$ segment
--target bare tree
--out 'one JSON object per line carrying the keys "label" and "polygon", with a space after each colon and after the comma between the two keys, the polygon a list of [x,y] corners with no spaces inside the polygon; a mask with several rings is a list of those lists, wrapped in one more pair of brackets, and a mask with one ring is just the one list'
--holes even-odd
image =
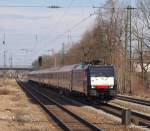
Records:
{"label": "bare tree", "polygon": [[133,29],[133,35],[134,39],[133,39],[135,44],[134,45],[135,50],[136,54],[136,63],[140,65],[141,71],[141,75],[143,83],[146,83],[146,87],[148,87],[150,86],[149,84],[148,73],[148,69],[150,65],[150,50],[149,44],[150,45],[150,13],[150,9],[148,4],[150,4],[150,1],[148,0],[139,0],[137,3],[137,10],[135,11]]}

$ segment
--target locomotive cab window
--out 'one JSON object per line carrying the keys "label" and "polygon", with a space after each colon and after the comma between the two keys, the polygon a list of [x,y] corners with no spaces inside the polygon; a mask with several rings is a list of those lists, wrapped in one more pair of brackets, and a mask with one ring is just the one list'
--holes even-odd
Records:
{"label": "locomotive cab window", "polygon": [[101,68],[97,67],[91,67],[90,70],[90,74],[93,76],[100,76],[109,77],[113,77],[114,75],[114,68],[112,67],[99,67]]}

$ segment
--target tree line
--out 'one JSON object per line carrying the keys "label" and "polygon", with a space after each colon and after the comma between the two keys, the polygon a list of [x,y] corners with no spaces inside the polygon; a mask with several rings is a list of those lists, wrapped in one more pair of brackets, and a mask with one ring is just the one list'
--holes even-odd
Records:
{"label": "tree line", "polygon": [[[103,7],[97,9],[97,17],[94,24],[92,28],[87,30],[84,34],[80,41],[73,43],[71,47],[67,50],[62,49],[60,52],[56,53],[51,56],[42,56],[42,62],[40,66],[44,68],[48,67],[59,66],[78,63],[85,61],[100,60],[104,62],[102,63],[115,65],[117,72],[118,88],[118,92],[122,92],[133,93],[138,89],[146,91],[150,89],[150,76],[149,72],[150,64],[150,7],[149,9],[150,1],[148,0],[139,0],[134,4],[134,8],[130,5],[122,1],[107,0]],[[35,60],[32,65],[39,66],[39,60]],[[129,83],[131,82],[131,88]],[[53,63],[56,62],[56,65]]]}

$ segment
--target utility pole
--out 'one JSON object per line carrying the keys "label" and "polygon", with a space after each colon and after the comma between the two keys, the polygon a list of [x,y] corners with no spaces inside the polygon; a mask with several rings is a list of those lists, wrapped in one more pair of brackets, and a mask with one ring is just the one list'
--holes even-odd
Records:
{"label": "utility pole", "polygon": [[[126,8],[127,10],[126,16],[125,27],[125,66],[124,79],[124,83],[123,92],[126,93],[126,88],[129,87],[129,93],[132,94],[132,10],[136,8],[132,8],[130,5]],[[129,52],[129,56],[128,54]]]}
{"label": "utility pole", "polygon": [[132,9],[134,9],[130,6],[128,6],[130,18],[130,31],[129,29],[130,33],[130,84],[129,82],[130,86],[130,90],[129,93],[132,94],[132,75],[131,77],[132,73]]}
{"label": "utility pole", "polygon": [[124,77],[124,82],[123,93],[126,93],[126,88],[128,85],[127,86],[128,76],[127,78],[128,74],[128,63],[127,65],[128,61],[128,31],[129,17],[129,10],[126,10],[126,14],[125,25],[125,64]]}
{"label": "utility pole", "polygon": [[[54,49],[49,50],[47,51],[51,51],[52,55],[53,60],[54,59],[54,67],[58,66],[57,65],[57,57],[55,53]],[[53,57],[54,57],[54,58],[53,58]]]}
{"label": "utility pole", "polygon": [[10,66],[12,69],[13,65],[13,59],[11,55],[10,60]]}
{"label": "utility pole", "polygon": [[128,6],[127,8],[129,23],[129,93],[132,94],[132,10],[134,9],[136,9],[130,6]]}
{"label": "utility pole", "polygon": [[4,32],[3,41],[3,45],[5,45],[5,34]]}
{"label": "utility pole", "polygon": [[130,17],[130,94],[132,94],[132,88],[131,90],[132,86],[131,88],[132,84],[132,75],[131,77],[132,73],[132,33],[131,35],[132,31],[132,26],[131,28],[132,24],[132,19],[131,21],[132,17],[132,8],[130,6],[129,11],[130,9],[130,15],[129,13]]}
{"label": "utility pole", "polygon": [[57,57],[55,53],[54,49],[52,49],[53,53],[54,61],[54,67],[58,66],[57,65]]}
{"label": "utility pole", "polygon": [[3,55],[4,63],[4,69],[6,66],[6,51],[4,49],[4,57]]}
{"label": "utility pole", "polygon": [[62,65],[64,65],[64,63],[65,57],[64,59],[65,55],[65,44],[63,42],[62,47]]}
{"label": "utility pole", "polygon": [[5,32],[3,38],[4,51],[4,59],[3,57],[4,61],[4,69],[6,66],[6,56],[5,45],[6,41],[5,40]]}
{"label": "utility pole", "polygon": [[[4,32],[3,39],[4,51],[3,57],[5,58],[3,58],[4,62],[4,68],[6,67],[6,57],[5,44],[6,43],[5,38],[5,34]],[[3,82],[5,83],[5,76],[6,74],[5,69],[3,73],[4,77],[2,78],[4,78]]]}

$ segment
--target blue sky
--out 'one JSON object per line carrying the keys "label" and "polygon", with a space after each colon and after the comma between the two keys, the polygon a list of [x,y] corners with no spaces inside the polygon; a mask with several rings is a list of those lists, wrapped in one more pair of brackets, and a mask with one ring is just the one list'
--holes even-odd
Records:
{"label": "blue sky", "polygon": [[103,3],[104,0],[12,0],[14,1],[10,0],[1,0],[0,3],[0,5],[8,4],[15,5],[43,5],[41,6],[48,5],[57,5],[64,6],[68,6],[68,5],[71,1],[73,4],[73,6],[87,6],[96,5],[94,6],[101,4],[99,3]]}
{"label": "blue sky", "polygon": [[[60,50],[62,46],[62,43],[66,43],[67,47],[72,45],[67,45],[68,43],[72,43],[79,40],[82,36],[85,31],[93,26],[96,16],[91,17],[81,24],[75,28],[68,32],[67,31],[95,11],[91,6],[97,6],[101,5],[99,0],[0,0],[0,5],[21,5],[26,6],[24,5],[42,6],[57,5],[65,8],[58,9],[38,8],[13,8],[1,7],[0,10],[0,65],[3,65],[3,55],[4,49],[6,52],[6,61],[7,65],[10,65],[10,57],[13,56],[13,65],[23,65],[27,64],[27,65],[31,64],[34,59],[41,55],[48,54],[52,53],[47,51],[53,48],[56,52]],[[4,46],[2,43],[4,39],[4,32],[5,36],[6,43]]]}
{"label": "blue sky", "polygon": [[[7,65],[10,65],[10,57],[13,56],[13,65],[30,65],[34,59],[41,55],[48,54],[52,53],[47,51],[53,48],[56,52],[60,50],[63,42],[67,46],[66,49],[72,45],[67,43],[72,43],[80,40],[82,36],[86,30],[90,30],[93,26],[96,17],[97,16],[88,17],[95,11],[91,6],[100,6],[107,0],[0,0],[0,6],[5,5],[22,5],[24,6],[28,5],[39,6],[44,6],[57,5],[66,8],[56,9],[50,9],[41,7],[39,8],[14,8],[0,7],[0,65],[3,65],[3,53],[6,49],[6,59]],[[87,17],[89,18],[81,24],[75,28],[72,27]],[[4,46],[2,43],[4,39],[4,32],[5,36],[6,43]],[[68,31],[69,29],[73,30]]]}

